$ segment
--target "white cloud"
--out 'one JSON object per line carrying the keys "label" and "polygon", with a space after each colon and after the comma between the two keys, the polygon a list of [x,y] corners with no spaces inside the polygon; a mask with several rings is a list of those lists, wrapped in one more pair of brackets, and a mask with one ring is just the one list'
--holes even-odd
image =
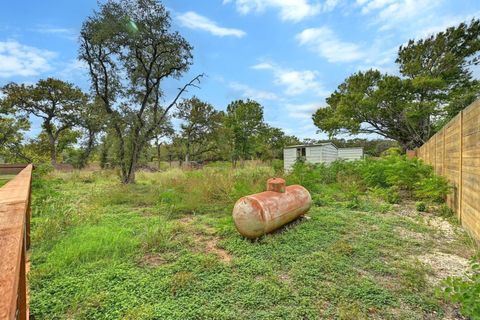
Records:
{"label": "white cloud", "polygon": [[299,70],[286,69],[274,64],[264,62],[252,66],[253,69],[260,70],[271,70],[274,75],[274,83],[277,85],[281,85],[286,87],[285,94],[290,95],[299,95],[312,90],[316,95],[321,96],[325,95],[326,93],[321,84],[317,80],[318,73],[316,71],[306,70],[299,71]]}
{"label": "white cloud", "polygon": [[340,0],[326,0],[324,3],[323,7],[323,11],[331,11],[337,7],[340,2]]}
{"label": "white cloud", "polygon": [[192,11],[188,11],[188,12],[178,15],[177,18],[181,25],[188,28],[206,31],[214,35],[222,37],[227,36],[242,37],[246,35],[246,34],[243,30],[231,28],[226,28],[218,26],[217,23],[211,20]]}
{"label": "white cloud", "polygon": [[285,105],[285,107],[290,117],[293,117],[299,119],[306,120],[310,120],[311,122],[312,116],[320,107],[320,103],[316,103],[294,104],[290,104],[290,103]]}
{"label": "white cloud", "polygon": [[473,18],[480,16],[480,11],[464,16],[458,15],[437,16],[435,19],[426,19],[423,24],[419,26],[414,34],[416,38],[421,38],[426,37],[439,32],[444,31],[449,27],[456,26],[463,22],[469,23]]}
{"label": "white cloud", "polygon": [[300,45],[306,46],[328,60],[330,62],[350,62],[363,59],[365,56],[363,52],[359,46],[353,43],[342,41],[336,35],[329,27],[320,27],[318,28],[309,28],[296,35],[296,38]]}
{"label": "white cloud", "polygon": [[49,34],[54,35],[71,40],[75,40],[77,39],[77,35],[74,29],[65,28],[46,25],[38,25],[33,31],[44,34]]}
{"label": "white cloud", "polygon": [[261,90],[254,88],[251,87],[247,85],[236,82],[231,82],[229,85],[230,88],[236,92],[240,93],[240,94],[242,98],[247,98],[260,101],[269,100],[279,100],[279,98],[275,93],[268,91]]}
{"label": "white cloud", "polygon": [[[336,6],[339,1],[337,0],[327,0],[323,6],[318,2],[312,3],[312,1],[306,0],[234,0],[238,12],[242,14],[247,14],[252,12],[261,13],[268,9],[273,8],[279,10],[281,20],[297,22],[309,17],[315,16],[316,15],[323,11],[330,11]],[[229,3],[233,0],[224,0],[223,3]]]}
{"label": "white cloud", "polygon": [[357,4],[361,6],[361,11],[364,15],[374,10],[376,10],[381,9],[390,4],[395,2],[397,0],[357,0]]}
{"label": "white cloud", "polygon": [[16,76],[21,76],[25,77],[30,76],[34,76],[52,69],[49,60],[56,56],[56,53],[21,44],[16,41],[8,41],[4,42],[0,41],[0,77],[4,77],[4,78]]}
{"label": "white cloud", "polygon": [[369,14],[376,15],[373,19],[373,24],[380,25],[379,30],[383,31],[393,29],[405,29],[410,33],[415,30],[422,29],[427,25],[433,24],[437,22],[439,17],[436,11],[442,1],[442,0],[362,0],[357,0],[357,4],[361,9],[361,13],[365,15]]}
{"label": "white cloud", "polygon": [[88,76],[88,65],[83,61],[77,59],[73,59],[68,62],[62,65],[61,70],[55,75],[61,79],[68,81],[77,82],[80,80],[87,80]]}

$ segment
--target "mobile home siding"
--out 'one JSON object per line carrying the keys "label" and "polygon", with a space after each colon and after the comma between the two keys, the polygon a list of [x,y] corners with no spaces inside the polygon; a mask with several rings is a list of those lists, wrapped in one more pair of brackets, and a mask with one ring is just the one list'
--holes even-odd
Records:
{"label": "mobile home siding", "polygon": [[306,147],[306,161],[312,163],[318,163],[322,161],[322,154],[323,146],[313,146],[309,147]]}
{"label": "mobile home siding", "polygon": [[343,159],[349,161],[354,160],[358,160],[363,158],[363,148],[339,148],[338,151],[338,157],[339,159]]}
{"label": "mobile home siding", "polygon": [[332,163],[333,161],[337,160],[338,156],[338,151],[336,147],[332,144],[328,144],[323,146],[322,147],[322,162],[328,164]]}
{"label": "mobile home siding", "polygon": [[291,169],[294,164],[296,160],[296,148],[287,148],[285,149],[284,150],[284,170],[287,171],[291,170]]}
{"label": "mobile home siding", "polygon": [[308,162],[313,164],[320,163],[330,164],[338,159],[355,160],[363,158],[363,148],[337,148],[332,142],[328,143],[313,145],[297,145],[284,148],[284,168],[287,172],[291,170],[297,159],[297,149],[301,148],[305,148],[305,160]]}

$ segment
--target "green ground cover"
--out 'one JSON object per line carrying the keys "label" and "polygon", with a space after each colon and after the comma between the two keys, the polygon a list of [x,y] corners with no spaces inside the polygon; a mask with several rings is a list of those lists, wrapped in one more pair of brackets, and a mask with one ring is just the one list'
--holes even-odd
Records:
{"label": "green ground cover", "polygon": [[13,175],[0,175],[0,187],[4,185],[15,176]]}
{"label": "green ground cover", "polygon": [[[364,191],[362,186],[348,189],[344,185],[352,185],[351,179],[333,178],[331,183],[323,184],[299,171],[286,178],[291,182],[301,180],[316,187],[311,190],[316,203],[308,215],[311,219],[301,219],[277,232],[253,242],[242,238],[235,230],[231,216],[232,205],[240,196],[263,190],[267,178],[276,174],[269,166],[235,169],[220,166],[194,171],[169,170],[159,173],[139,173],[137,185],[120,186],[113,171],[57,173],[33,180],[32,244],[30,281],[31,313],[36,319],[362,319],[440,319],[459,315],[456,307],[435,296],[435,289],[447,268],[461,272],[475,251],[475,246],[469,237],[449,219],[438,217],[433,205],[428,213],[417,212],[413,201],[390,201],[375,188]],[[449,257],[450,265],[441,269],[437,257]]]}

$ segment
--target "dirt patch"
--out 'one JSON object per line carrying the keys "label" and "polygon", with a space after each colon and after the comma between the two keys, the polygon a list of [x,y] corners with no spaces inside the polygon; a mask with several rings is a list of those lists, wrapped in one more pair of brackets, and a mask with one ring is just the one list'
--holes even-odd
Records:
{"label": "dirt patch", "polygon": [[160,255],[156,254],[147,254],[143,256],[139,262],[140,266],[156,267],[160,265],[162,265],[166,263],[165,259],[163,259]]}
{"label": "dirt patch", "polygon": [[400,238],[404,239],[405,240],[412,240],[424,241],[430,238],[429,237],[428,235],[406,229],[402,227],[396,227],[395,226],[394,231],[399,234]]}
{"label": "dirt patch", "polygon": [[444,218],[431,215],[425,217],[426,224],[436,229],[439,233],[442,242],[452,242],[456,240],[456,227],[446,220]]}
{"label": "dirt patch", "polygon": [[216,255],[219,259],[221,261],[228,264],[232,261],[232,257],[227,251],[223,249],[218,247],[218,241],[221,240],[217,237],[201,234],[194,234],[194,238],[195,244],[198,250],[207,253],[212,253]]}
{"label": "dirt patch", "polygon": [[406,217],[415,217],[419,215],[418,211],[416,210],[415,205],[413,202],[405,202],[401,204],[394,204],[393,206],[395,214]]}
{"label": "dirt patch", "polygon": [[195,221],[195,217],[191,216],[185,216],[185,217],[178,219],[177,222],[182,225],[189,225],[191,224]]}
{"label": "dirt patch", "polygon": [[429,282],[436,286],[439,282],[447,277],[452,276],[462,276],[469,268],[469,261],[462,257],[452,254],[443,253],[438,251],[417,257],[421,262],[431,267],[433,271],[433,275],[429,275],[428,278]]}
{"label": "dirt patch", "polygon": [[205,249],[207,253],[213,253],[218,256],[221,261],[225,263],[230,263],[232,259],[231,255],[225,250],[221,248],[220,249],[217,245],[219,239],[217,238],[212,238],[208,240],[207,240],[206,244]]}
{"label": "dirt patch", "polygon": [[290,281],[290,276],[286,273],[280,273],[278,277],[281,282],[284,282],[289,283]]}
{"label": "dirt patch", "polygon": [[[208,225],[203,225],[199,226],[195,226],[192,235],[195,245],[195,250],[200,251],[206,253],[212,253],[216,255],[223,263],[229,264],[232,260],[232,256],[225,250],[218,247],[219,237],[215,236],[216,230],[212,227]],[[195,217],[190,216],[186,216],[176,221],[181,225],[186,226],[192,226],[196,219]]]}

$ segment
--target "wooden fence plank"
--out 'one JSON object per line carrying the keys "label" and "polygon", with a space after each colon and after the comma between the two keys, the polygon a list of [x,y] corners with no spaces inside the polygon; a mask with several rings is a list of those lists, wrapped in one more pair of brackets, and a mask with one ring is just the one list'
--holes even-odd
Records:
{"label": "wooden fence plank", "polygon": [[29,234],[29,228],[25,225],[30,218],[26,216],[29,214],[32,165],[29,165],[0,189],[0,319],[27,319],[26,291],[25,258]]}
{"label": "wooden fence plank", "polygon": [[417,156],[428,164],[432,165],[437,174],[445,176],[453,186],[453,191],[447,197],[446,201],[450,208],[456,212],[458,218],[462,224],[476,239],[480,241],[480,100],[477,100],[461,112],[448,123],[428,141],[424,145],[417,149]]}

